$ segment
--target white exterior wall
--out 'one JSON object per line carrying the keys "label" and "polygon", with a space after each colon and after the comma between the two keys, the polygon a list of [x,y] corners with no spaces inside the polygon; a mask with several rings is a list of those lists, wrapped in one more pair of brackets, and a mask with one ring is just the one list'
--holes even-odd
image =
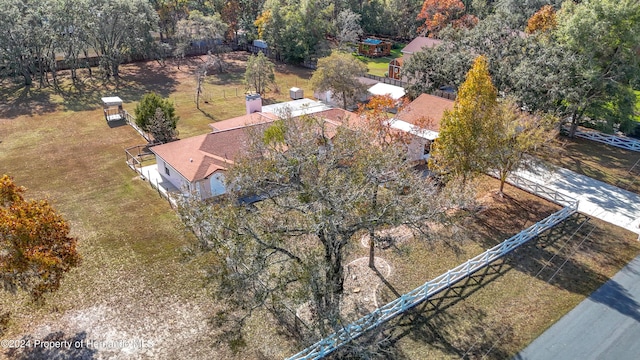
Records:
{"label": "white exterior wall", "polygon": [[[189,190],[190,186],[189,187],[190,183],[183,177],[173,168],[169,165],[160,157],[156,154],[156,161],[158,169],[158,173],[165,179],[171,183],[177,188],[181,190]],[[169,169],[169,174],[168,176],[165,169]]]}
{"label": "white exterior wall", "polygon": [[318,91],[314,92],[314,97],[323,102],[330,105],[335,105],[332,92],[329,90],[321,92]]}

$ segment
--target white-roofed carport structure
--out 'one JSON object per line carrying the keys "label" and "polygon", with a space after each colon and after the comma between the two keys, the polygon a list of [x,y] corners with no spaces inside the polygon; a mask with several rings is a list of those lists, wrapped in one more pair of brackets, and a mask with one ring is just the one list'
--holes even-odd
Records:
{"label": "white-roofed carport structure", "polygon": [[123,120],[125,117],[124,111],[122,106],[123,102],[119,97],[103,97],[102,99],[104,115],[106,122]]}

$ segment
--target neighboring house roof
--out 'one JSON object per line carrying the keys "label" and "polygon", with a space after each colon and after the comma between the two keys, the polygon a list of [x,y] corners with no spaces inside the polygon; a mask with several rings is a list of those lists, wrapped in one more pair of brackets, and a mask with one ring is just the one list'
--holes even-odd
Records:
{"label": "neighboring house roof", "polygon": [[390,63],[393,65],[402,66],[404,61],[404,58],[402,57],[398,57],[400,58],[393,59]]}
{"label": "neighboring house roof", "polygon": [[429,127],[428,125],[426,130],[439,131],[441,121],[445,110],[449,110],[453,109],[454,101],[428,94],[422,94],[400,111],[395,119],[399,120],[412,125],[417,124],[419,119],[426,117],[430,120]]}
{"label": "neighboring house roof", "polygon": [[426,37],[417,37],[412,41],[400,51],[404,54],[412,54],[421,50],[425,47],[431,48],[436,46],[442,43],[444,41],[440,40]]}
{"label": "neighboring house roof", "polygon": [[392,99],[397,100],[401,98],[405,95],[405,90],[401,87],[383,83],[378,83],[368,89],[368,92],[373,95],[389,95]]}

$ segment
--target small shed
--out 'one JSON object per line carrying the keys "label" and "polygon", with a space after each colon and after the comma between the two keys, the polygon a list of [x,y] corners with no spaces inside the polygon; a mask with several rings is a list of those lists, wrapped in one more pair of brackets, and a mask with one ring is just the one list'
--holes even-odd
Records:
{"label": "small shed", "polygon": [[400,80],[401,80],[402,76],[401,75],[401,68],[403,64],[404,60],[401,56],[400,58],[393,59],[389,64],[388,73],[388,77],[393,79]]}
{"label": "small shed", "polygon": [[368,38],[358,43],[358,54],[370,57],[374,57],[389,56],[391,52],[392,43],[388,41],[379,39],[372,38]]}
{"label": "small shed", "polygon": [[107,122],[112,121],[118,121],[124,119],[124,111],[122,105],[123,101],[118,97],[103,97],[102,99],[104,115]]}
{"label": "small shed", "polygon": [[298,100],[303,98],[304,96],[303,90],[299,88],[295,87],[292,87],[290,90],[290,98],[293,100]]}

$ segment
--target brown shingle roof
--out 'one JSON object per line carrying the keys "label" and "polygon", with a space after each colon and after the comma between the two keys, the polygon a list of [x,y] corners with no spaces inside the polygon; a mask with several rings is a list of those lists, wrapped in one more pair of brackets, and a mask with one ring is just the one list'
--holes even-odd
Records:
{"label": "brown shingle roof", "polygon": [[[211,124],[214,132],[152,147],[151,150],[189,181],[194,182],[205,178],[217,171],[223,171],[233,164],[238,155],[245,151],[249,144],[249,130],[262,131],[272,122],[277,119],[276,115],[264,113],[254,113]],[[327,129],[333,137],[339,125],[351,126],[359,126],[362,121],[360,117],[354,113],[341,109],[331,109],[312,114],[327,120]]]}
{"label": "brown shingle roof", "polygon": [[404,61],[404,57],[394,58],[390,63],[393,65],[402,66]]}
{"label": "brown shingle roof", "polygon": [[421,95],[400,111],[400,113],[395,117],[397,118],[411,124],[416,125],[419,119],[425,117],[430,119],[431,121],[427,128],[428,130],[439,131],[440,123],[445,110],[452,110],[454,102],[450,100],[436,96],[427,94],[421,94]]}
{"label": "brown shingle roof", "polygon": [[273,121],[277,119],[276,115],[269,113],[256,112],[256,113],[249,114],[213,123],[208,125],[215,131],[227,130],[235,128],[243,127],[247,125],[251,125],[260,123]]}
{"label": "brown shingle roof", "polygon": [[417,37],[413,40],[406,46],[401,50],[402,53],[407,54],[412,54],[421,50],[425,47],[431,48],[436,46],[442,43],[444,41],[440,40],[426,37]]}
{"label": "brown shingle roof", "polygon": [[361,117],[355,113],[343,109],[337,108],[327,110],[323,111],[313,114],[328,121],[336,123],[336,125],[344,125],[350,128],[358,127],[364,123]]}
{"label": "brown shingle roof", "polygon": [[217,162],[208,157],[208,154],[199,150],[203,142],[205,142],[210,134],[206,134],[151,147],[151,151],[160,157],[189,181],[199,180],[218,170],[224,169],[223,162]]}
{"label": "brown shingle roof", "polygon": [[185,178],[191,182],[203,179],[215,172],[219,170],[226,170],[229,166],[233,164],[238,154],[247,148],[248,142],[247,128],[251,126],[261,126],[261,123],[238,128],[214,132],[152,147],[151,150],[177,171]]}

